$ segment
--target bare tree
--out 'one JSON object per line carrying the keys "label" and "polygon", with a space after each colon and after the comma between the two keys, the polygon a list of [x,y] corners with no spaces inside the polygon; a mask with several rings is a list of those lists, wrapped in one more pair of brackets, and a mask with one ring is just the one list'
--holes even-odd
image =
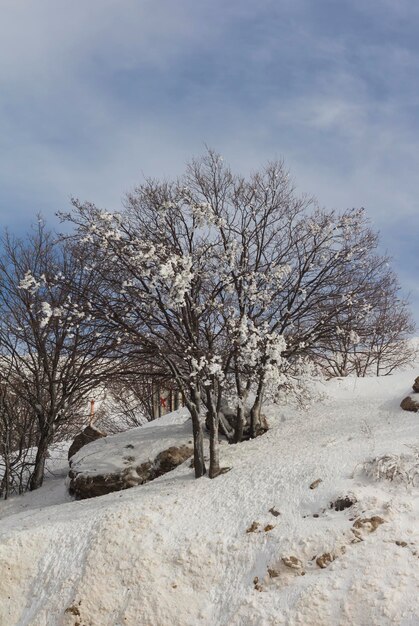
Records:
{"label": "bare tree", "polygon": [[252,398],[250,410],[250,434],[255,437],[261,429],[261,407],[267,393],[274,395],[276,389],[290,386],[304,359],[325,350],[331,350],[339,331],[337,320],[344,319],[346,324],[367,327],[372,297],[384,286],[387,258],[377,254],[378,237],[370,228],[363,209],[338,212],[321,210],[312,199],[297,195],[282,163],[273,163],[246,179],[232,173],[217,154],[210,151],[204,157],[190,163],[184,177],[171,183],[149,180],[128,196],[124,212],[107,213],[90,204],[74,203],[74,212],[68,217],[76,227],[76,238],[85,255],[91,257],[100,288],[89,301],[89,307],[110,332],[123,333],[125,343],[140,349],[169,373],[184,396],[193,424],[196,477],[205,474],[202,425],[205,412],[210,429],[210,477],[219,474],[218,435],[223,395],[231,395],[237,410],[235,442],[243,438],[246,403]]}
{"label": "bare tree", "polygon": [[34,414],[14,391],[11,379],[12,373],[8,364],[3,362],[0,368],[0,496],[6,499],[13,493],[22,493],[27,490],[33,467],[33,448],[36,444],[38,433],[38,425]]}
{"label": "bare tree", "polygon": [[292,369],[299,370],[305,357],[334,355],[336,343],[362,336],[363,353],[357,348],[353,364],[358,372],[375,364],[378,373],[391,371],[394,367],[411,359],[412,353],[405,339],[414,330],[406,303],[398,299],[398,284],[387,257],[377,253],[378,237],[371,229],[363,209],[338,212],[321,210],[311,198],[297,195],[282,163],[272,163],[246,180],[233,174],[218,155],[210,151],[205,157],[191,162],[185,180],[190,205],[206,206],[223,251],[217,255],[213,276],[224,285],[217,293],[220,308],[224,313],[224,327],[232,353],[229,361],[230,381],[234,376],[237,406],[236,442],[243,436],[244,406],[252,389],[254,398],[251,410],[251,435],[257,434],[263,397],[268,387],[289,386],[293,378]]}
{"label": "bare tree", "polygon": [[79,253],[75,253],[69,244],[59,244],[41,220],[27,238],[19,239],[6,233],[1,240],[2,252],[0,260],[0,349],[2,357],[12,375],[7,379],[10,389],[37,419],[37,451],[29,488],[35,489],[42,485],[48,448],[55,437],[63,436],[68,425],[79,418],[91,390],[108,376],[116,365],[113,352],[119,338],[109,335],[87,311],[82,311],[68,287],[69,282],[76,285],[80,294],[94,292],[97,276],[88,270],[87,260]]}
{"label": "bare tree", "polygon": [[165,413],[178,409],[182,405],[182,400],[175,384],[170,378],[164,377],[151,367],[146,371],[142,372],[144,364],[139,362],[133,371],[132,367],[136,364],[131,361],[129,365],[131,371],[125,371],[123,375],[114,375],[107,381],[100,406],[95,415],[95,423],[108,432],[120,432],[134,427],[138,427],[161,416]]}
{"label": "bare tree", "polygon": [[318,344],[313,352],[314,358],[328,376],[346,376],[389,375],[396,369],[412,363],[415,359],[417,350],[410,339],[416,328],[407,301],[400,298],[400,288],[396,277],[390,267],[386,267],[380,280],[376,281],[375,288],[371,292],[368,303],[359,315],[348,316],[336,315],[336,335],[327,342]]}
{"label": "bare tree", "polygon": [[[208,260],[212,257],[214,245],[208,227],[202,225],[192,207],[184,213],[184,191],[177,185],[155,185],[151,181],[145,185],[137,202],[129,203],[125,216],[105,213],[90,204],[84,205],[75,202],[75,212],[71,218],[77,225],[79,242],[94,261],[94,270],[99,276],[100,287],[88,301],[88,306],[109,330],[122,335],[125,343],[148,354],[150,363],[158,363],[162,375],[170,377],[176,384],[192,416],[195,474],[200,477],[206,472],[203,449],[202,406],[202,391],[204,382],[217,377],[217,368],[212,367],[214,344],[214,328],[216,313],[211,305],[215,300],[207,288],[214,289],[205,278]],[[216,414],[214,414],[210,469],[212,477],[219,471],[217,451]]]}

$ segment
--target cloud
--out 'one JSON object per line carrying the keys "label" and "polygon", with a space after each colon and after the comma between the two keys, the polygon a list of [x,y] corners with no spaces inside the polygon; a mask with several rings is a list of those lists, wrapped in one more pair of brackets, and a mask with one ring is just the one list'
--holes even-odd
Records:
{"label": "cloud", "polygon": [[412,232],[406,238],[393,226],[398,219],[411,223],[418,211],[419,123],[416,115],[419,101],[419,44],[417,37],[419,6],[412,0],[378,0],[345,0],[341,2],[298,0],[233,0],[227,3],[217,0],[95,0],[70,2],[62,0],[38,0],[32,3],[3,0],[0,27],[0,223],[20,227],[39,210],[48,215],[67,207],[71,194],[111,207],[119,204],[121,196],[141,179],[142,175],[171,176],[181,173],[186,159],[203,151],[205,142],[222,153],[238,169],[249,172],[269,159],[284,157],[300,190],[315,194],[320,204],[332,207],[365,206],[385,236],[386,245],[395,256],[406,285],[412,281],[414,259],[406,252],[415,240]]}

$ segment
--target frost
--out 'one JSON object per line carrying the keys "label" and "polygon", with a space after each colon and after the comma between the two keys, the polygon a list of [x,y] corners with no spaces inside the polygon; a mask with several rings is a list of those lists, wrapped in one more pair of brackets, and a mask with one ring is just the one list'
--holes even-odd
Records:
{"label": "frost", "polygon": [[20,282],[18,286],[19,289],[26,290],[33,294],[38,290],[41,285],[41,282],[36,280],[34,276],[32,275],[31,271],[27,271],[24,278]]}
{"label": "frost", "polygon": [[[59,307],[52,307],[49,302],[45,301],[41,303],[41,315],[43,316],[40,322],[40,327],[45,328],[48,324],[51,318],[54,317],[59,318],[63,313],[63,308]],[[84,316],[84,314],[80,312],[75,312],[75,316],[79,318]]]}
{"label": "frost", "polygon": [[385,480],[401,484],[419,486],[419,449],[413,449],[413,454],[389,454],[378,457],[366,462],[362,466],[363,472],[370,478],[376,481]]}
{"label": "frost", "polygon": [[169,259],[168,261],[160,266],[159,272],[161,277],[166,278],[171,278],[175,276],[175,269],[174,264],[175,266],[176,260],[174,259]]}
{"label": "frost", "polygon": [[213,208],[210,203],[206,202],[199,203],[193,203],[191,206],[191,212],[195,219],[196,219],[197,225],[201,227],[205,226],[214,225],[220,227],[225,226],[226,222],[223,218],[219,216]]}
{"label": "frost", "polygon": [[355,331],[351,330],[349,334],[349,339],[352,344],[356,344],[355,345],[360,343],[360,337]]}
{"label": "frost", "polygon": [[165,281],[169,292],[170,303],[174,305],[181,305],[184,301],[185,295],[189,290],[195,273],[192,270],[192,258],[189,256],[178,256],[174,255],[161,265],[158,269],[160,277]]}
{"label": "frost", "polygon": [[46,327],[53,314],[53,310],[48,302],[43,302],[41,305],[41,310],[43,317],[43,318],[40,323],[40,327],[42,328]]}

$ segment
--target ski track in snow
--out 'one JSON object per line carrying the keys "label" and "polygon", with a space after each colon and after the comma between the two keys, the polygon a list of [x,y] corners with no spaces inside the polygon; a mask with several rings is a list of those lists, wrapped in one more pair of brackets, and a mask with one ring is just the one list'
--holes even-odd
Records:
{"label": "ski track in snow", "polygon": [[[398,406],[416,375],[414,370],[381,379],[335,380],[328,384],[329,398],[302,412],[290,407],[272,407],[268,414],[273,428],[263,437],[235,446],[221,445],[222,464],[233,469],[215,480],[194,480],[189,463],[149,484],[88,501],[58,503],[58,486],[49,493],[47,485],[27,500],[29,506],[22,511],[21,500],[8,501],[5,517],[0,502],[0,552],[3,570],[11,573],[0,578],[0,626],[157,626],[389,626],[419,626],[419,488],[367,479],[360,464],[384,453],[407,454],[411,444],[419,445],[419,415],[401,411]],[[351,543],[353,518],[380,515],[386,522],[358,543]],[[358,503],[342,512],[330,508],[331,500],[353,493]],[[337,558],[325,569],[320,569],[311,558],[327,552],[336,552]],[[282,557],[294,556],[302,560],[304,575],[283,565]],[[169,425],[185,419],[183,412],[164,418]],[[259,522],[259,532],[246,532],[253,522]],[[315,490],[308,487],[317,477],[323,480]],[[269,578],[267,568],[278,570],[278,578]],[[268,511],[272,507],[281,512],[277,518]],[[261,591],[255,589],[254,578],[258,577]],[[76,606],[79,616],[65,610]],[[265,533],[267,523],[275,527]]]}

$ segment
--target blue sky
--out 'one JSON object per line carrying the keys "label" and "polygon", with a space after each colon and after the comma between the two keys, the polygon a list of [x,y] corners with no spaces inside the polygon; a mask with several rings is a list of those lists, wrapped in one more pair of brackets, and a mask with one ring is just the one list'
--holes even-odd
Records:
{"label": "blue sky", "polygon": [[419,2],[413,0],[105,0],[0,0],[0,225],[22,230],[38,211],[48,217],[68,208],[72,194],[110,209],[118,207],[122,196],[145,176],[171,176],[181,173],[186,160],[203,152],[205,143],[222,153],[234,168],[245,173],[274,158],[284,158],[300,191],[315,195],[321,205],[330,208],[365,207],[382,237],[383,247],[392,255],[405,292],[410,292],[416,318],[419,323],[419,256],[416,243],[419,229]]}

